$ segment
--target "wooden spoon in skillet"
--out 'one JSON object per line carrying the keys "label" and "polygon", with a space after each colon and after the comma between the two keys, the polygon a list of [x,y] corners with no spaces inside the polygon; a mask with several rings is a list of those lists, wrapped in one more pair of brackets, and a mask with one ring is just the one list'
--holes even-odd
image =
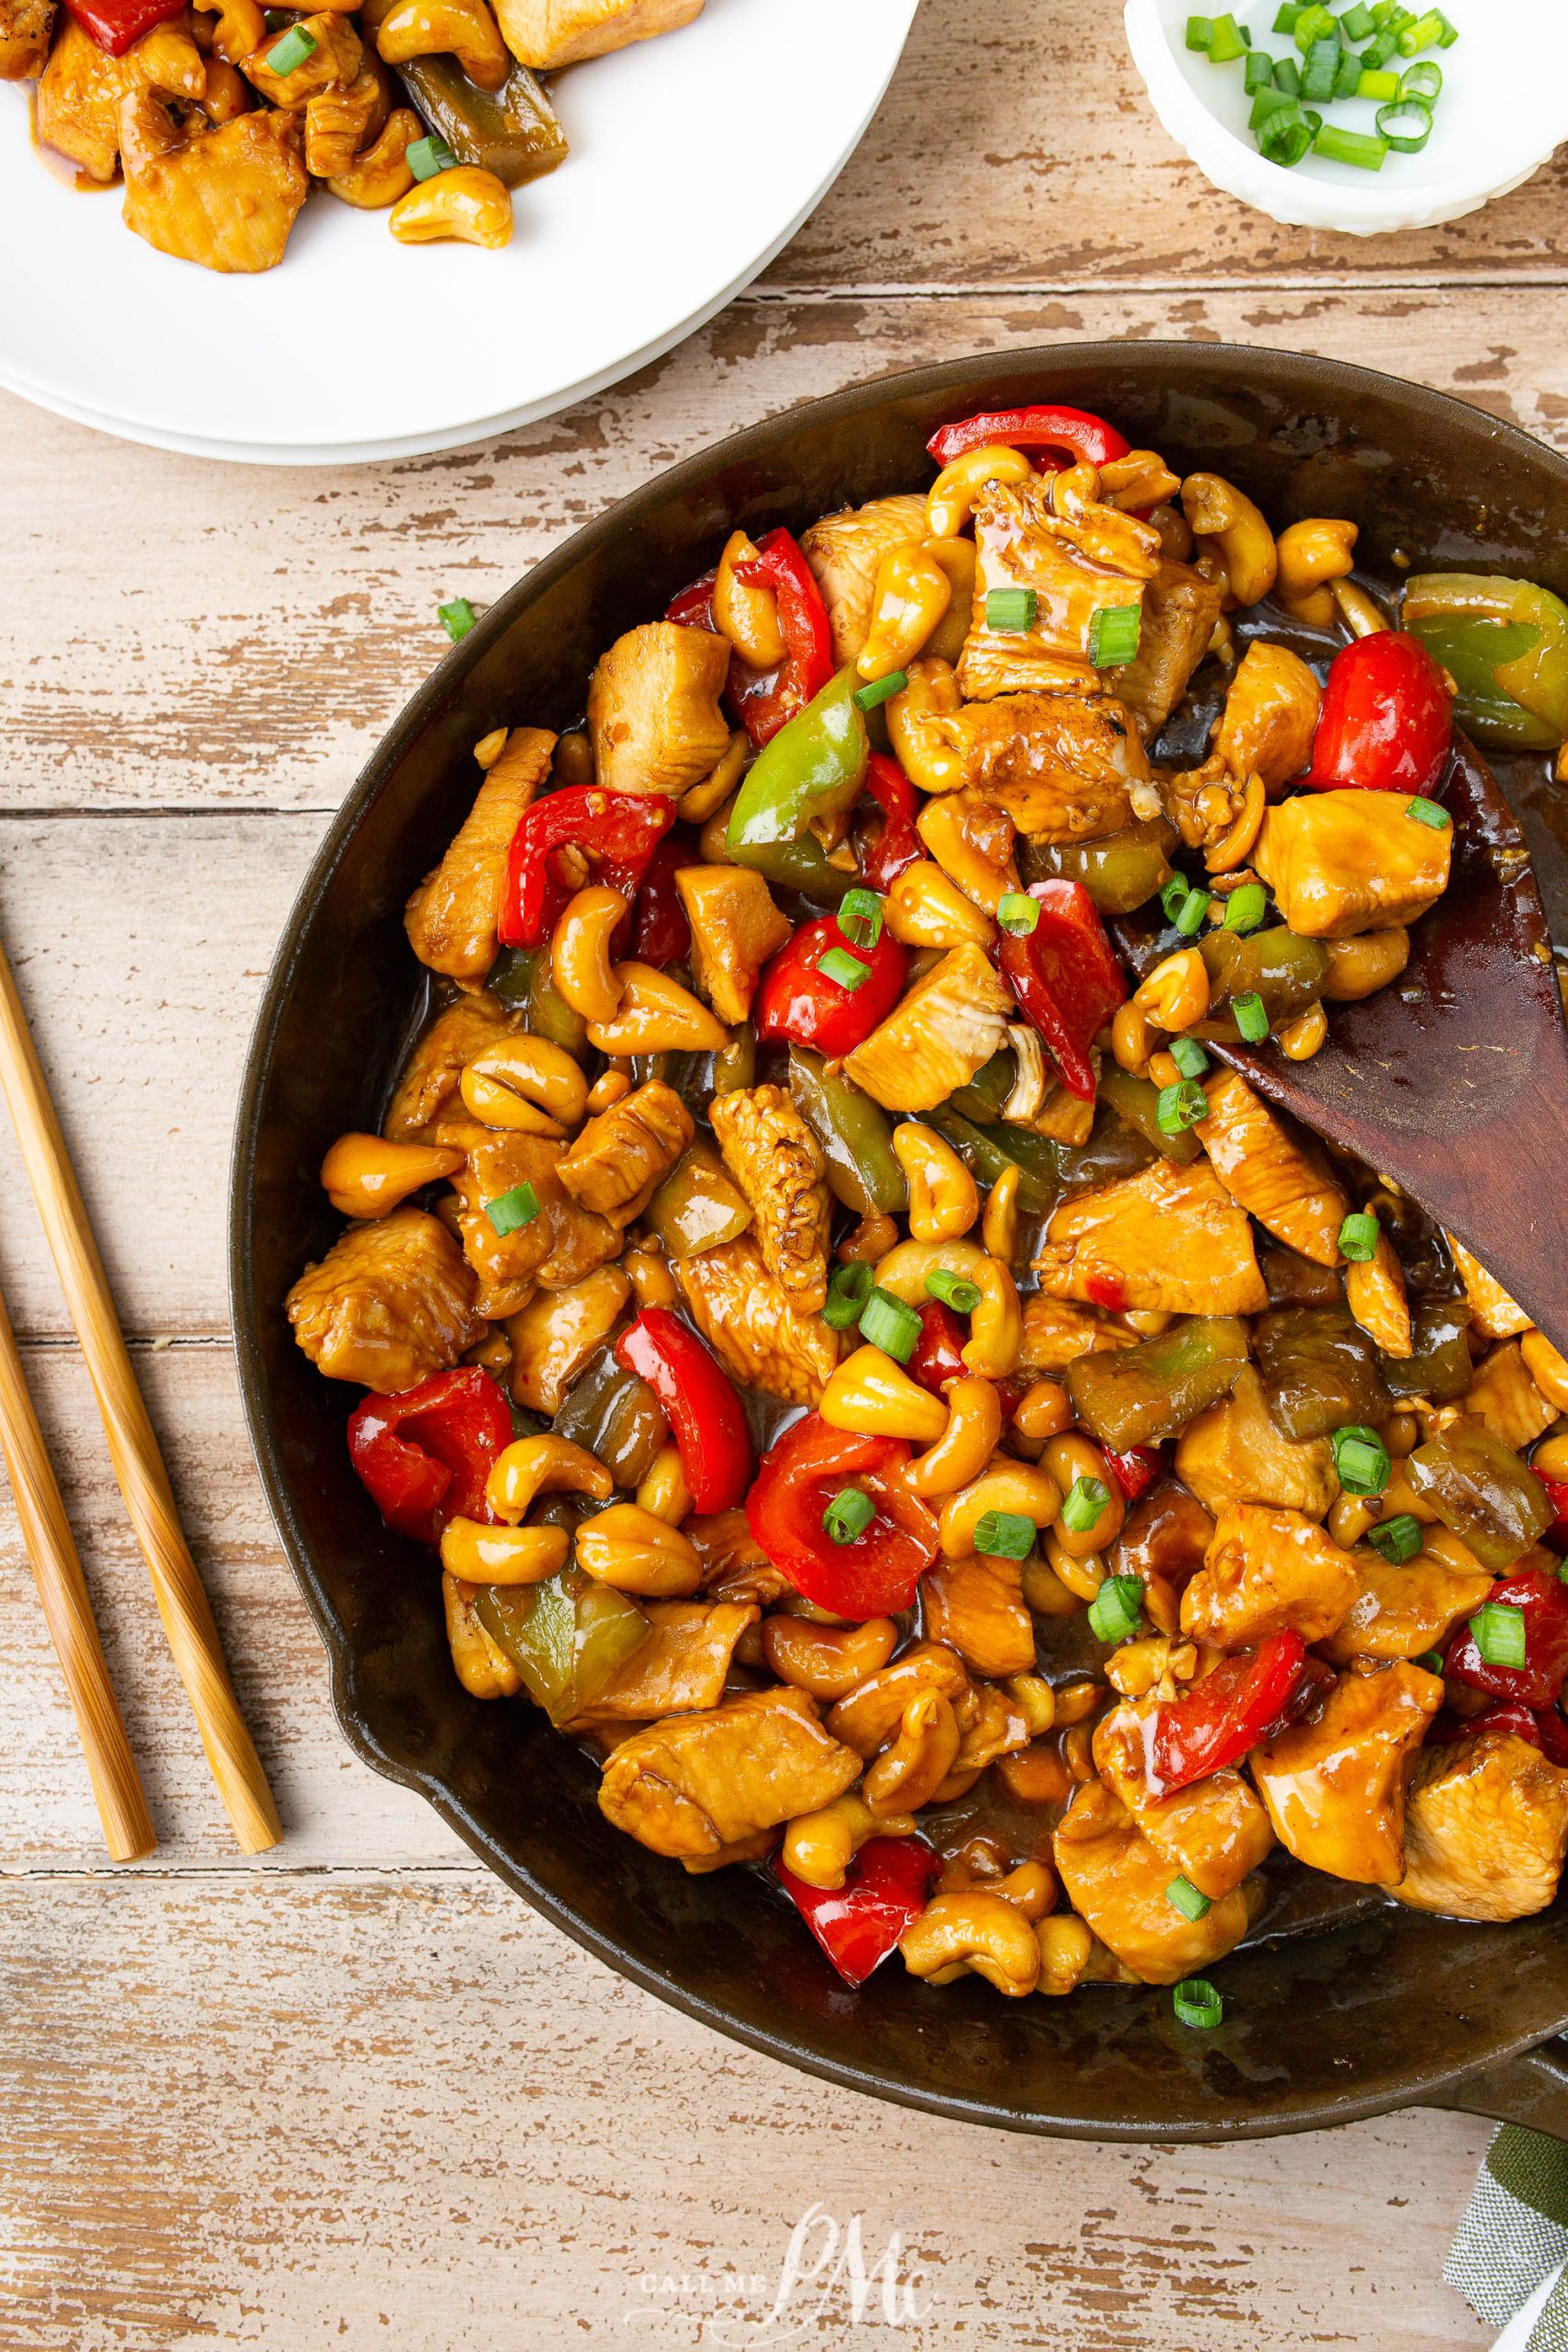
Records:
{"label": "wooden spoon in skillet", "polygon": [[[1475,1255],[1560,1349],[1568,1354],[1568,1224],[1555,1189],[1568,1164],[1568,1040],[1543,908],[1521,831],[1491,771],[1471,742],[1457,731],[1448,778],[1434,796],[1448,808],[1456,829],[1450,884],[1436,906],[1413,927],[1410,962],[1399,981],[1358,1002],[1328,1005],[1328,1040],[1312,1059],[1293,1064],[1273,1046],[1212,1045],[1206,1049],[1243,1074],[1260,1094],[1395,1182]],[[1134,969],[1146,971],[1160,956],[1157,937],[1135,918],[1115,928]]]}

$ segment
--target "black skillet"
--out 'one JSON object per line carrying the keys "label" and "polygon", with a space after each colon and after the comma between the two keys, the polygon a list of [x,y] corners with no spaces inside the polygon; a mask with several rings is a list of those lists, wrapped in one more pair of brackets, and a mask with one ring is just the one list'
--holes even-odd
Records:
{"label": "black skillet", "polygon": [[[611,1829],[596,1810],[592,1768],[527,1706],[472,1702],[452,1677],[429,1555],[388,1536],[349,1468],[342,1432],[353,1393],[318,1377],[292,1342],[281,1309],[289,1283],[337,1227],[315,1180],[325,1146],[345,1127],[374,1125],[418,991],[400,916],[408,891],[445,849],[474,791],[473,742],[502,720],[560,727],[577,717],[596,653],[711,562],[733,526],[804,525],[826,510],[926,481],[925,438],[944,419],[1047,398],[1102,413],[1183,471],[1208,467],[1235,479],[1277,523],[1321,513],[1357,520],[1363,564],[1391,578],[1399,555],[1424,565],[1517,570],[1568,595],[1568,461],[1457,401],[1338,362],[1215,345],[1102,344],[955,362],[880,380],[788,412],[660,476],[578,534],[498,601],[410,702],[333,823],[286,930],[251,1047],[238,1117],[231,1202],[231,1288],[240,1378],[260,1471],[282,1540],[330,1652],[335,1705],[351,1745],[375,1768],[420,1791],[500,1877],[592,1952],[696,2018],[773,2056],[863,2091],[976,2122],[1045,2133],[1139,2142],[1256,2136],[1329,2124],[1421,2101],[1512,2117],[1568,2135],[1568,2044],[1539,2048],[1568,2025],[1565,1906],[1514,1926],[1452,1925],[1371,1902],[1264,1938],[1223,1963],[1226,2022],[1210,2035],[1182,2030],[1161,1991],[1095,1988],[1066,2000],[1004,2001],[976,1979],[933,1992],[889,1964],[857,1996],[840,1984],[784,1902],[749,1871],[693,1878]],[[1568,831],[1538,763],[1507,776],[1551,905],[1568,912]]]}

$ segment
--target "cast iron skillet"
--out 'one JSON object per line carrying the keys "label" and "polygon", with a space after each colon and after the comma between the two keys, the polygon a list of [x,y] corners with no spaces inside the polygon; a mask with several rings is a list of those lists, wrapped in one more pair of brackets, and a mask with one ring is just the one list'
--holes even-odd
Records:
{"label": "cast iron skillet", "polygon": [[[1353,517],[1373,571],[1395,559],[1517,570],[1568,595],[1568,461],[1456,401],[1337,362],[1239,348],[1103,343],[964,360],[880,380],[788,412],[660,476],[580,532],[499,600],[412,699],[332,827],[290,919],[266,990],[244,1075],[231,1182],[231,1285],[240,1377],[261,1476],[283,1543],[329,1648],[336,1711],[353,1747],[378,1770],[419,1791],[507,1883],[609,1965],[719,2030],[830,2080],[956,2118],[1030,2132],[1134,2141],[1262,2135],[1346,2120],[1421,2099],[1568,2130],[1568,2048],[1532,2050],[1568,2024],[1566,1907],[1509,1927],[1455,1925],[1379,1905],[1316,1918],[1224,1962],[1225,2024],[1211,2035],[1183,2030],[1160,1990],[1094,1988],[1065,2000],[1005,2001],[976,1979],[934,1992],[890,1964],[857,1996],[838,1981],[786,1903],[750,1871],[691,1877],[611,1828],[596,1810],[594,1770],[527,1705],[475,1702],[452,1675],[430,1555],[387,1534],[348,1465],[343,1425],[356,1393],[319,1377],[292,1341],[282,1309],[288,1284],[338,1228],[316,1181],[324,1148],[345,1127],[376,1127],[419,991],[400,918],[407,893],[444,851],[476,789],[470,746],[503,720],[561,727],[577,718],[598,651],[713,561],[732,526],[804,526],[826,510],[926,482],[925,438],[940,422],[979,409],[1053,398],[1101,413],[1183,470],[1212,467],[1236,480],[1277,523],[1314,513]],[[1561,851],[1541,841],[1537,859],[1548,893],[1564,879]]]}

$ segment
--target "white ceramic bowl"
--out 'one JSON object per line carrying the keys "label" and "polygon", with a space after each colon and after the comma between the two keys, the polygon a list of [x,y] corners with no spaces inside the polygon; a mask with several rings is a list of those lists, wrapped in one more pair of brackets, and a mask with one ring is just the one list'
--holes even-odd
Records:
{"label": "white ceramic bowl", "polygon": [[[1568,134],[1568,0],[1440,0],[1461,38],[1450,50],[1423,51],[1440,64],[1445,78],[1430,139],[1417,155],[1390,153],[1377,174],[1310,155],[1292,170],[1270,164],[1260,154],[1247,122],[1253,101],[1244,92],[1242,62],[1219,66],[1184,46],[1190,0],[1125,0],[1125,25],[1132,53],[1161,123],[1214,185],[1280,222],[1361,235],[1432,226],[1467,214],[1530,178]],[[1232,12],[1258,47],[1299,59],[1290,36],[1272,32],[1278,0],[1235,0]],[[1372,131],[1377,107],[1370,101],[1342,101],[1319,109],[1347,128]],[[1213,0],[1201,0],[1201,13],[1220,13]]]}

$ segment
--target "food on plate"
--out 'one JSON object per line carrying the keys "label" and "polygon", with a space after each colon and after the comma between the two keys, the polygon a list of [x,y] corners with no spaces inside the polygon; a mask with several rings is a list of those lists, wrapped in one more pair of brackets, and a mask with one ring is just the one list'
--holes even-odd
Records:
{"label": "food on plate", "polygon": [[1342,643],[1280,601],[1286,555],[1261,510],[1220,474],[1179,475],[1097,416],[1045,405],[959,420],[933,438],[934,481],[791,531],[733,532],[705,575],[598,650],[576,724],[485,737],[468,813],[406,911],[430,997],[380,1125],[333,1143],[321,1180],[350,1225],[290,1295],[296,1337],[324,1374],[368,1390],[349,1417],[350,1460],[389,1530],[429,1549],[457,1674],[476,1701],[533,1703],[599,1768],[604,1816],[676,1869],[760,1868],[851,1984],[892,1957],[930,1984],[976,1973],[1007,1998],[1106,1981],[1164,1984],[1195,2030],[1224,2011],[1205,1972],[1269,1916],[1280,1874],[1312,1868],[1423,1910],[1503,1920],[1551,1900],[1568,1838],[1568,1364],[1467,1250],[1385,1181],[1294,1125],[1231,1061],[1239,1045],[1317,1052],[1347,1001],[1394,981],[1450,874],[1451,687],[1444,662],[1338,570]]}

